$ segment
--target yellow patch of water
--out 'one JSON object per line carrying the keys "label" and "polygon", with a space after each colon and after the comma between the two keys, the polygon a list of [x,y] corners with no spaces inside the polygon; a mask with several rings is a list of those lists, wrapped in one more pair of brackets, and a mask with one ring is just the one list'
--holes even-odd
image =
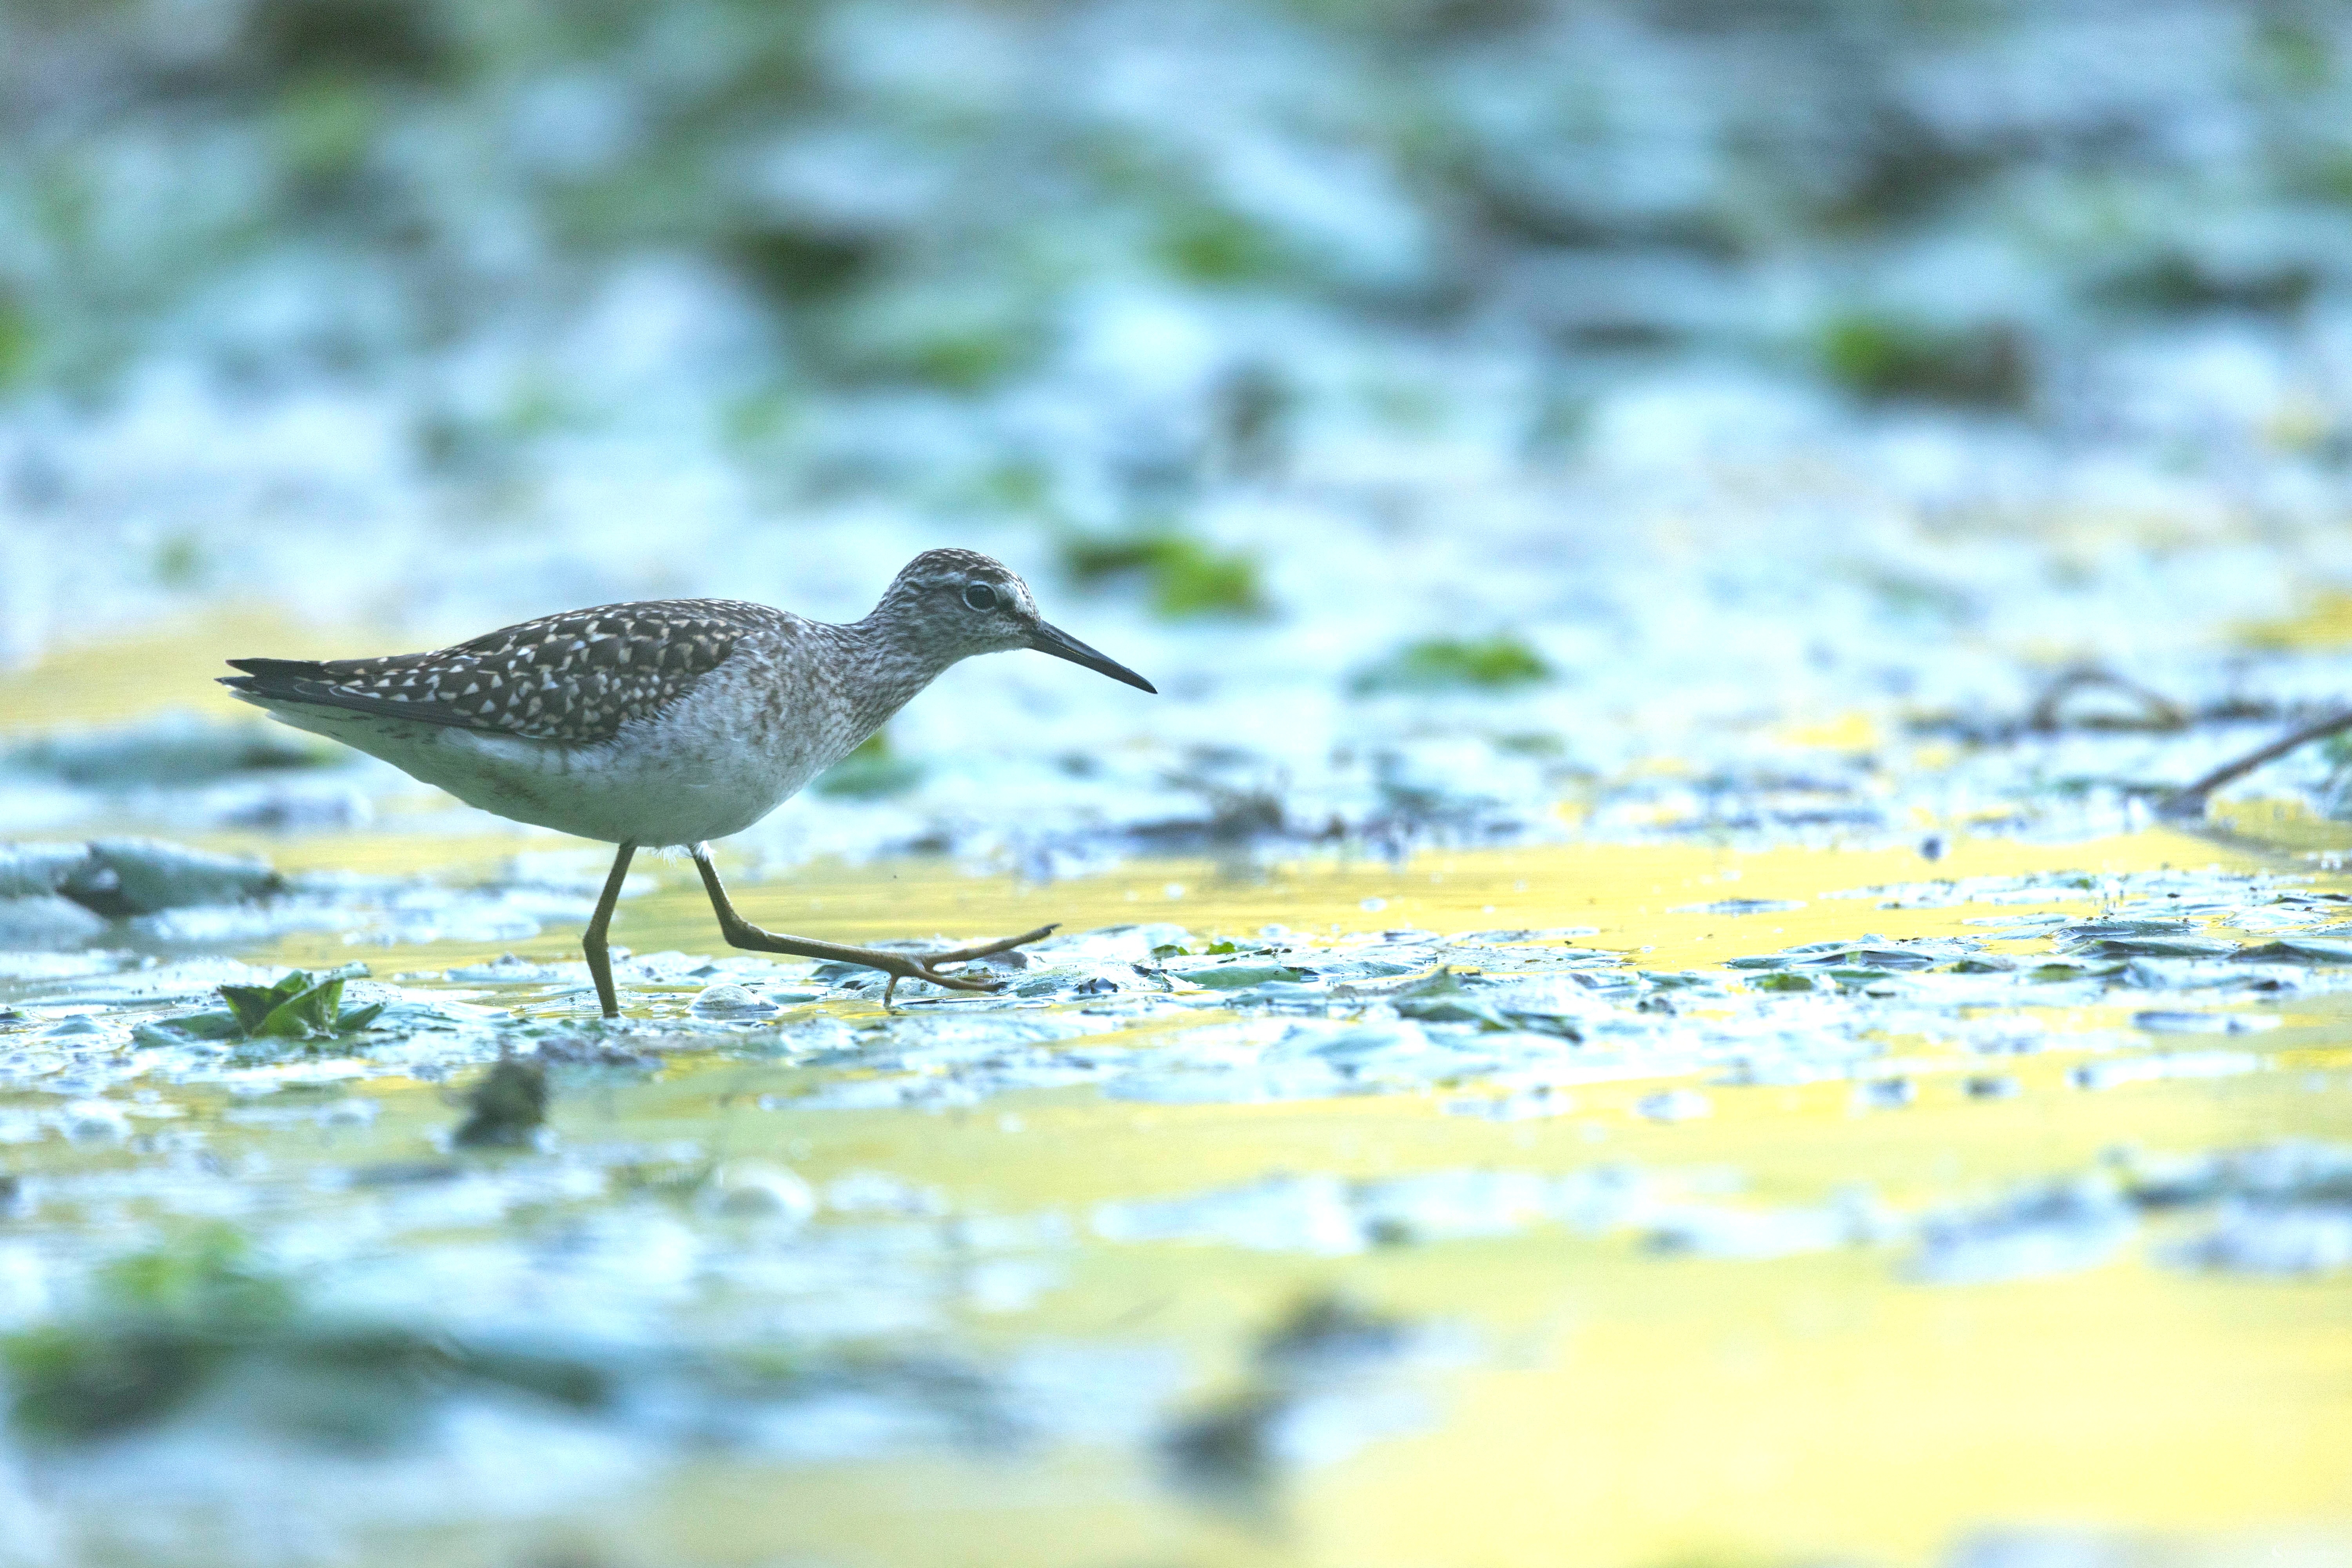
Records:
{"label": "yellow patch of water", "polygon": [[2352,822],[2318,815],[2303,800],[2271,797],[2246,797],[2215,801],[2209,806],[2205,826],[2216,834],[2232,837],[2270,853],[2296,858],[2308,864],[2333,868],[2352,847]]}
{"label": "yellow patch of water", "polygon": [[1859,711],[1850,711],[1828,721],[1789,726],[1780,733],[1784,742],[1799,748],[1832,751],[1847,753],[1872,752],[1883,743],[1884,736],[1879,724],[1872,716]]}
{"label": "yellow patch of water", "polygon": [[2339,590],[2329,590],[2310,596],[2304,607],[2287,616],[2245,624],[2238,629],[2237,640],[2252,648],[2283,651],[2325,651],[2352,646],[2352,595]]}
{"label": "yellow patch of water", "polygon": [[[1004,876],[975,876],[940,859],[814,864],[756,882],[722,844],[718,857],[745,917],[770,929],[840,942],[1004,934],[1055,921],[1072,931],[1165,921],[1209,938],[1255,938],[1273,925],[1306,939],[1404,928],[1452,932],[1504,929],[1591,929],[1578,944],[1625,952],[1645,969],[1681,969],[1817,941],[1958,933],[1968,917],[2096,907],[2095,888],[2057,889],[2047,903],[1882,910],[1880,898],[1830,895],[1963,878],[2076,872],[2087,882],[2128,871],[2211,867],[2241,871],[2287,866],[2261,845],[2160,829],[2084,844],[2043,844],[1958,834],[1934,862],[1906,846],[1749,850],[1727,845],[1576,843],[1424,853],[1402,862],[1331,856],[1272,861],[1159,860],[1129,862],[1114,872],[1040,886]],[[213,846],[270,854],[284,869],[338,868],[382,873],[446,867],[457,877],[486,874],[512,854],[563,852],[582,877],[603,875],[611,849],[544,833],[460,838],[365,833],[276,843],[257,837],[217,837]],[[620,904],[612,939],[638,952],[717,950],[716,923],[689,861],[641,853],[632,870],[657,880],[657,889]],[[401,951],[383,960],[409,969],[459,963],[495,953],[463,944]],[[352,957],[336,937],[297,937],[277,952],[290,963]],[[504,947],[541,959],[577,953],[577,933],[554,931]],[[1737,915],[1706,910],[1736,900],[1799,903],[1798,909]]]}
{"label": "yellow patch of water", "polygon": [[[661,1079],[559,1103],[553,1124],[569,1142],[692,1141],[711,1154],[787,1163],[814,1181],[877,1169],[939,1190],[958,1214],[1066,1213],[1080,1228],[1064,1283],[1029,1308],[966,1321],[979,1342],[1177,1343],[1196,1367],[1196,1401],[1241,1385],[1248,1342],[1303,1295],[1339,1287],[1380,1310],[1460,1326],[1479,1349],[1465,1364],[1423,1377],[1416,1428],[1312,1468],[1251,1508],[1184,1499],[1141,1453],[1095,1448],[787,1467],[712,1458],[671,1472],[611,1539],[646,1542],[645,1560],[754,1564],[788,1553],[847,1564],[1036,1568],[1126,1563],[1346,1565],[1770,1563],[1822,1555],[1923,1564],[1985,1524],[2091,1525],[2183,1538],[2352,1536],[2352,1279],[2284,1282],[2189,1275],[2150,1256],[2186,1232],[2162,1224],[2114,1264],[2057,1278],[1972,1287],[1915,1284],[1884,1249],[1754,1262],[1647,1255],[1632,1239],[1542,1229],[1515,1238],[1399,1247],[1339,1260],[1086,1239],[1085,1218],[1099,1202],[1189,1194],[1292,1172],[1368,1178],[1471,1167],[1565,1173],[1603,1164],[1736,1176],[1727,1203],[1818,1204],[1857,1185],[1904,1209],[1986,1201],[2021,1183],[2083,1175],[2117,1147],[2180,1152],[2347,1135],[2352,1004],[2299,1001],[2283,1030],[2249,1038],[2287,1069],[2088,1091],[2069,1088],[2070,1049],[2008,1060],[1912,1055],[1918,1099],[1900,1111],[1858,1110],[1851,1082],[1706,1089],[1712,1115],[1665,1126],[1634,1113],[1657,1079],[1585,1087],[1570,1115],[1511,1125],[1445,1114],[1441,1093],[1243,1106],[1122,1104],[1077,1090],[1006,1096],[973,1111],[794,1111],[803,1070],[709,1055],[674,1057]],[[1748,851],[1726,846],[1571,844],[1373,861],[1156,862],[1043,888],[924,862],[815,867],[740,887],[745,912],[768,926],[843,940],[1166,920],[1208,934],[1585,926],[1644,968],[1682,969],[1811,941],[1960,932],[1964,920],[2038,906],[1889,909],[1830,892],[1952,877],[2280,865],[2253,847],[2163,830],[2071,847],[1962,837],[1934,864],[1904,847]],[[659,889],[624,904],[614,935],[636,949],[715,950],[713,923],[688,867],[651,862]],[[450,1117],[437,1089],[379,1083],[386,1152]],[[489,859],[516,841],[389,843],[378,836],[363,860]],[[380,973],[488,955],[444,945],[376,954]],[[1963,1093],[1960,1067],[2017,1077],[2021,1094],[1988,1101]],[[1733,898],[1801,901],[1797,909],[1735,916],[1687,908]],[[305,937],[277,956],[329,963],[352,950]],[[2060,1014],[2060,1031],[2120,1025],[2122,1008]],[[574,952],[569,931],[517,945],[537,956]],[[2092,897],[2046,906],[2090,913]]]}
{"label": "yellow patch of water", "polygon": [[271,610],[215,613],[176,620],[142,634],[55,647],[28,667],[0,670],[0,733],[125,724],[172,711],[188,711],[216,719],[256,720],[260,715],[227,694],[211,677],[234,673],[224,665],[227,658],[261,655],[282,658],[348,657],[358,651],[350,637],[302,623]]}
{"label": "yellow patch of water", "polygon": [[[1323,1259],[1194,1246],[1081,1244],[1057,1258],[1067,1277],[1030,1309],[967,1318],[960,1328],[980,1344],[1181,1345],[1195,1366],[1194,1408],[1245,1385],[1244,1346],[1297,1300],[1336,1288],[1382,1311],[1454,1327],[1474,1352],[1419,1379],[1406,1427],[1244,1507],[1170,1490],[1149,1454],[1082,1447],[784,1467],[717,1457],[655,1476],[603,1539],[622,1562],[1073,1568],[1124,1562],[1328,1565],[1777,1563],[1828,1557],[1924,1564],[1978,1525],[2088,1524],[2178,1537],[2342,1532],[2352,1460],[2352,1282],[2207,1279],[2150,1263],[2142,1248],[2082,1274],[1971,1288],[1912,1284],[1883,1250],[1751,1262],[1653,1256],[1630,1240],[1542,1230],[1513,1238],[1445,1242]],[[1098,1201],[1192,1192],[1292,1171],[1370,1178],[1469,1166],[1561,1173],[1611,1162],[1653,1172],[1738,1172],[1734,1202],[1808,1203],[1857,1183],[1898,1204],[1979,1200],[2020,1180],[2079,1174],[2109,1148],[2189,1149],[2344,1134],[2341,1077],[2325,1092],[2286,1073],[2079,1094],[2062,1084],[2070,1056],[2021,1061],[2022,1095],[1988,1103],[1932,1081],[1906,1111],[1856,1113],[1846,1084],[1711,1091],[1713,1117],[1661,1127],[1629,1113],[1638,1085],[1598,1086],[1569,1118],[1507,1128],[1447,1116],[1419,1096],[1244,1107],[1108,1105],[1079,1091],[1013,1096],[970,1113],[763,1111],[761,1094],[789,1095],[798,1070],[715,1057],[682,1057],[656,1081],[559,1100],[552,1124],[566,1145],[698,1143],[712,1157],[778,1160],[816,1181],[877,1169],[939,1189],[957,1214],[1087,1214]],[[224,1130],[218,1154],[332,1166],[425,1154],[424,1130],[449,1119],[439,1089],[383,1083],[377,1125],[325,1148]],[[453,1543],[443,1562],[506,1561]],[[2311,1033],[2342,1040],[2342,1010]]]}

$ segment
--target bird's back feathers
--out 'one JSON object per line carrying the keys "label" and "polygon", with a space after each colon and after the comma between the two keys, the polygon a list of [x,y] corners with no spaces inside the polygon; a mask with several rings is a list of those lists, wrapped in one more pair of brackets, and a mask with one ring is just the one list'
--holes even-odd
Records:
{"label": "bird's back feathers", "polygon": [[677,700],[730,657],[746,635],[780,628],[786,616],[766,606],[724,600],[670,600],[599,606],[523,622],[442,649],[424,653],[330,661],[248,658],[227,661],[243,673],[221,682],[258,705],[309,704],[372,716],[552,742],[587,743],[611,740],[631,720],[651,718]]}

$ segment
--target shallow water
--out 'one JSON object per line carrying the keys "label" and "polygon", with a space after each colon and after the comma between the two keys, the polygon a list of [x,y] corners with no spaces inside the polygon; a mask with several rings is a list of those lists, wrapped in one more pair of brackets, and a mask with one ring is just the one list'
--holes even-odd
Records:
{"label": "shallow water", "polygon": [[[103,1325],[107,1263],[234,1226],[256,1270],[292,1282],[302,1323],[392,1324],[595,1370],[600,1393],[572,1405],[494,1382],[426,1389],[408,1424],[320,1445],[320,1414],[389,1399],[366,1371],[295,1392],[200,1390],[156,1422],[70,1443],[19,1430],[10,1468],[68,1560],[445,1561],[974,1563],[1541,1561],[1569,1542],[1585,1561],[1939,1559],[1987,1530],[2081,1523],[2221,1552],[2338,1551],[2346,1471],[2347,994],[2326,964],[2101,955],[2105,978],[2034,978],[2136,917],[2228,956],[2326,925],[2352,883],[2287,857],[2165,831],[2058,846],[1962,838],[1933,866],[1915,852],[1581,845],[1248,866],[1168,860],[1041,888],[918,860],[816,867],[740,889],[752,919],[832,938],[986,933],[1057,916],[1082,937],[1010,977],[1061,994],[908,1001],[895,1013],[768,960],[636,959],[626,1021],[598,1025],[562,922],[526,941],[384,946],[300,932],[241,951],[260,972],[362,960],[419,1013],[349,1047],[204,1055],[59,1033],[187,1011],[172,961],[141,972],[166,1001],[109,1003],[109,975],[10,984],[18,1074],[0,1105],[16,1194],[5,1241],[11,1322]],[[524,1149],[451,1149],[462,1094],[502,1048],[556,1060],[547,1127]],[[684,868],[656,864],[614,928],[636,954],[712,952],[708,910]],[[491,863],[512,841],[386,843],[313,839],[282,864]],[[2285,1176],[2193,1175],[2213,1151],[2284,1149]],[[1152,962],[1149,949],[1222,936],[1275,952]],[[1251,963],[1308,977],[1222,990],[1184,977]],[[510,951],[528,979],[479,979]],[[1790,952],[1837,941],[1875,958]]]}
{"label": "shallow water", "polygon": [[[0,1563],[645,1564],[1886,1564],[2046,1568],[2352,1563],[2351,751],[2313,745],[2224,790],[2192,832],[2156,826],[2166,792],[2341,702],[2352,668],[2351,29],[2325,5],[1502,4],[545,5],[309,0],[0,7]],[[615,924],[629,1017],[595,1021],[576,947],[605,852],[498,824],[376,764],[268,731],[209,682],[225,657],[379,654],[594,601],[725,593],[846,619],[918,549],[950,542],[1002,555],[1057,621],[1159,681],[1155,700],[1044,659],[972,660],[893,720],[883,752],[719,849],[746,912],[772,927],[864,942],[1064,928],[982,1000],[726,952],[686,867],[642,857]],[[277,1037],[227,1038],[231,999],[299,967],[318,980]]]}

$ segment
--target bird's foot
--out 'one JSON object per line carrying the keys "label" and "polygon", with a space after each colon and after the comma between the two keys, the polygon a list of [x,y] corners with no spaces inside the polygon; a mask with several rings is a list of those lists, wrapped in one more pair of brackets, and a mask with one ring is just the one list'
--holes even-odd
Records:
{"label": "bird's foot", "polygon": [[889,976],[882,999],[885,1007],[893,1004],[896,984],[902,979],[919,979],[952,990],[988,993],[1003,988],[1003,980],[974,978],[944,973],[934,967],[940,963],[964,963],[1007,952],[1047,938],[1058,926],[1050,923],[1024,934],[942,952],[892,956],[898,962],[883,966]]}
{"label": "bird's foot", "polygon": [[[952,991],[988,992],[1000,988],[1001,982],[947,973],[938,965],[971,962],[1045,939],[1058,928],[1049,924],[1019,936],[940,952],[908,952],[822,942],[768,931],[741,920],[718,892],[713,895],[725,937],[730,946],[748,951],[782,953],[875,969],[890,977],[883,996],[887,1006],[892,1000],[898,980],[919,979]],[[716,882],[706,863],[706,877]]]}

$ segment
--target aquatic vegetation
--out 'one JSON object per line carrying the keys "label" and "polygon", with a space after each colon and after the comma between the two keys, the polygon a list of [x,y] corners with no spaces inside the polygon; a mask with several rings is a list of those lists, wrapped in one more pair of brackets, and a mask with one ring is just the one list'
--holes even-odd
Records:
{"label": "aquatic vegetation", "polygon": [[1458,689],[1499,691],[1539,684],[1554,678],[1552,667],[1528,644],[1510,635],[1496,635],[1481,639],[1430,638],[1408,644],[1384,659],[1355,673],[1350,689],[1360,695],[1397,692],[1425,692]]}
{"label": "aquatic vegetation", "polygon": [[[2342,746],[2320,738],[2205,792],[2175,793],[2334,713],[2345,682],[2344,149],[2352,38],[2324,7],[1818,7],[1529,3],[562,6],[262,0],[220,7],[0,7],[0,93],[23,135],[0,190],[0,1333],[13,1421],[0,1439],[0,1556],[120,1562],[602,1559],[985,1563],[1436,1562],[1570,1540],[1594,1563],[1861,1562],[2155,1561],[2158,1505],[2221,1563],[2243,1524],[2341,1513],[2344,1019],[2352,984]],[[935,530],[1100,590],[1088,614],[1183,679],[1139,714],[1047,673],[981,670],[728,852],[761,923],[836,936],[1066,926],[983,998],[717,951],[707,903],[649,863],[618,917],[625,1019],[597,1026],[571,943],[602,872],[362,763],[324,765],[221,719],[154,720],[221,651],[391,646],[646,592],[744,595],[840,618]],[[2063,1513],[2082,1536],[1999,1525]]]}
{"label": "aquatic vegetation", "polygon": [[383,1003],[346,1009],[340,1005],[347,973],[316,976],[296,969],[268,986],[225,984],[218,989],[227,1012],[188,1015],[171,1019],[169,1028],[196,1038],[243,1041],[260,1039],[325,1040],[357,1034],[369,1028],[383,1012]]}
{"label": "aquatic vegetation", "polygon": [[2298,310],[2310,300],[2322,282],[2314,264],[2293,258],[2265,258],[2233,265],[2179,250],[2165,250],[2108,274],[2096,284],[2093,296],[2104,305],[2160,312],[2183,313],[2201,310],[2228,310],[2276,313]]}
{"label": "aquatic vegetation", "polygon": [[86,1440],[159,1419],[184,1404],[220,1371],[241,1340],[281,1325],[292,1308],[292,1295],[284,1283],[254,1268],[242,1237],[217,1226],[113,1264],[100,1277],[103,1316],[89,1325],[40,1327],[0,1341],[0,1359],[16,1385],[8,1415],[18,1430],[54,1440]]}
{"label": "aquatic vegetation", "polygon": [[101,1278],[102,1299],[90,1317],[16,1334],[0,1342],[0,1359],[16,1384],[9,1417],[17,1432],[42,1444],[87,1444],[166,1421],[210,1396],[232,1395],[246,1415],[290,1439],[366,1452],[416,1439],[429,1405],[489,1389],[583,1410],[601,1405],[609,1394],[610,1374],[582,1361],[509,1348],[469,1344],[404,1327],[335,1321],[306,1310],[291,1285],[257,1267],[236,1232],[216,1227],[114,1264]]}
{"label": "aquatic vegetation", "polygon": [[30,313],[7,292],[0,292],[0,395],[5,395],[16,384],[30,378],[36,368],[38,344]]}
{"label": "aquatic vegetation", "polygon": [[[787,1479],[804,1468],[1074,1443],[1162,1481],[1169,1507],[1284,1515],[1385,1444],[1451,1441],[1455,1372],[1491,1359],[1484,1292],[1538,1260],[1548,1294],[1596,1271],[1636,1291],[1641,1270],[1837,1268],[1872,1291],[2102,1279],[2137,1299],[2182,1269],[2341,1279],[2342,1151],[2315,1141],[2116,1164],[2024,1139],[2045,1180],[2002,1199],[1920,1179],[1906,1151],[1940,1146],[1956,1116],[2063,1127],[2056,1107],[2095,1089],[2117,1117],[2294,1079],[2264,1055],[2289,1029],[2233,1036],[2230,1053],[2172,1050],[2158,1026],[2077,1030],[2086,1008],[2263,1018],[2330,1004],[2345,968],[2237,956],[2341,919],[2333,888],[2242,870],[2040,871],[1793,890],[1751,868],[1738,897],[1675,904],[1650,931],[1685,945],[1646,955],[1600,943],[1591,927],[1227,935],[1212,916],[1072,931],[1023,955],[1007,994],[971,998],[909,984],[888,1013],[848,968],[653,952],[620,963],[635,1017],[606,1029],[586,1022],[580,965],[511,957],[405,973],[371,1030],[320,1058],[311,1041],[257,1035],[232,1055],[171,1043],[200,985],[189,963],[2,982],[0,1150],[17,1176],[11,1235],[89,1237],[88,1259],[38,1263],[42,1307],[5,1330],[23,1462],[168,1430],[388,1466],[439,1462],[467,1421],[490,1421],[528,1453],[557,1429],[637,1454],[716,1453]],[[1040,1324],[1154,1309],[1169,1280],[1180,1300],[1248,1300],[1225,1378],[1189,1377],[1130,1342],[1175,1332],[1149,1325],[1073,1348]],[[1380,1269],[1412,1311],[1302,1286],[1241,1286],[1234,1259]],[[159,1249],[142,1227],[89,1227],[86,1205],[124,1189],[209,1217]],[[2067,985],[2034,986],[2032,955],[2161,941],[2168,949],[2083,966]],[[1824,919],[1776,953],[1713,952],[1696,936]],[[1045,1132],[1085,1175],[1027,1184]],[[268,1149],[269,1171],[186,1157],[235,1145]],[[2333,1091],[2293,1090],[2286,1102],[2315,1129]],[[1916,1135],[1865,1141],[1869,1123],[1900,1118]],[[1440,1332],[1423,1315],[1439,1300],[1466,1322]],[[1816,987],[1783,994],[1751,984],[1782,975]],[[1802,1144],[1797,1181],[1772,1151]]]}
{"label": "aquatic vegetation", "polygon": [[501,1056],[467,1095],[468,1115],[451,1135],[452,1145],[463,1148],[528,1147],[534,1142],[546,1117],[550,1093],[544,1064],[537,1059]]}
{"label": "aquatic vegetation", "polygon": [[459,66],[460,55],[447,16],[429,0],[400,0],[397,4],[372,5],[345,0],[259,0],[246,12],[243,51],[271,76],[287,79],[348,77],[426,83],[448,79]]}
{"label": "aquatic vegetation", "polygon": [[903,794],[921,784],[925,770],[919,762],[896,753],[885,731],[880,731],[862,742],[851,754],[814,781],[811,787],[820,795],[856,799],[877,799]]}
{"label": "aquatic vegetation", "polygon": [[1825,374],[1845,389],[1868,399],[1910,398],[2000,408],[2022,407],[2034,390],[2033,366],[2021,330],[2007,324],[1955,328],[1890,315],[1857,313],[1836,318],[1821,330],[1818,353]]}
{"label": "aquatic vegetation", "polygon": [[1247,618],[1271,613],[1255,558],[1247,552],[1223,551],[1188,534],[1163,530],[1108,537],[1081,536],[1065,541],[1061,552],[1064,570],[1076,582],[1089,585],[1131,580],[1140,585],[1154,614],[1171,620],[1227,616]]}

